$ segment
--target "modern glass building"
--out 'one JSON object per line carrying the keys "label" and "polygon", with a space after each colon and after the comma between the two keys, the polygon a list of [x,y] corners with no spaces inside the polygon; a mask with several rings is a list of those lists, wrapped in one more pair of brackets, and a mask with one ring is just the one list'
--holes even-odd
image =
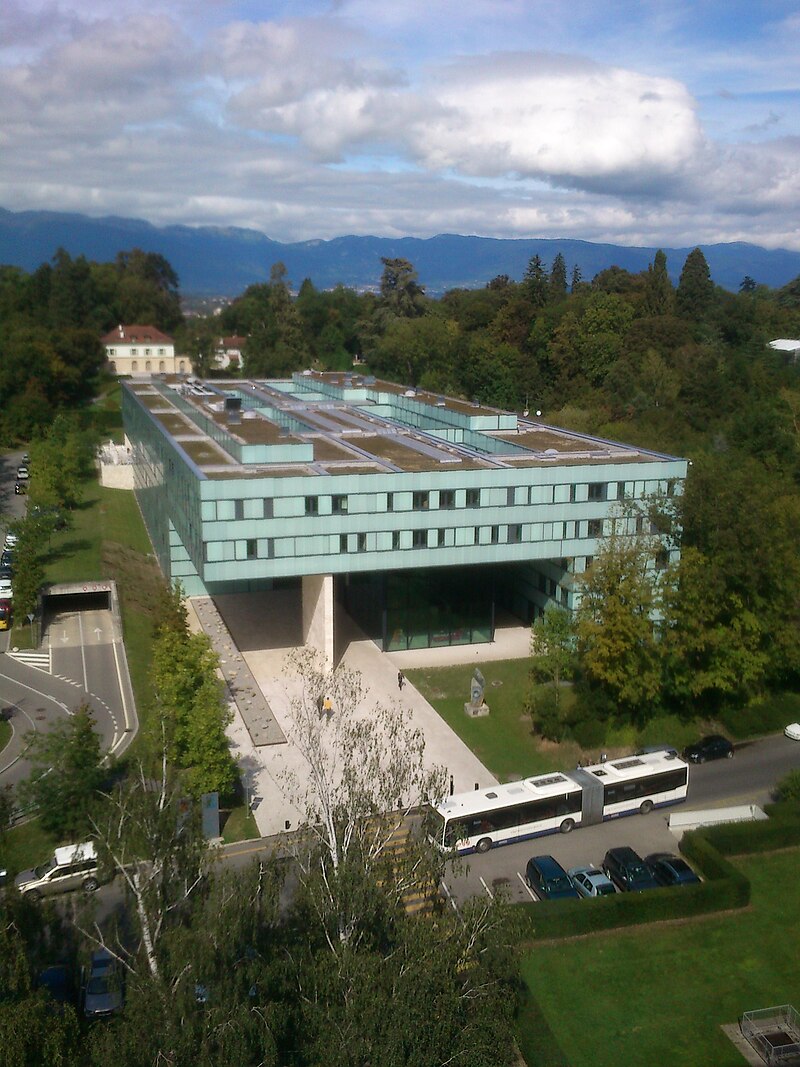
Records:
{"label": "modern glass building", "polygon": [[575,576],[585,570],[610,529],[635,536],[651,532],[625,502],[681,493],[687,465],[685,460],[560,429],[512,413],[349,374],[302,372],[287,380],[200,381],[181,378],[123,382],[123,419],[133,456],[136,495],[165,576],[180,580],[188,595],[213,595],[296,585],[301,595],[305,640],[332,657],[335,605],[342,604],[384,650],[492,640],[498,605],[530,622],[551,600],[572,608],[576,599]]}

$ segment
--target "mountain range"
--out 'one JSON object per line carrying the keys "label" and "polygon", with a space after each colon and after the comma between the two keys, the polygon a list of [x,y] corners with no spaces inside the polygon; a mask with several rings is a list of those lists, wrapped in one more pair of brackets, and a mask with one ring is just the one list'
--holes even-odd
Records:
{"label": "mountain range", "polygon": [[[635,273],[646,269],[658,248],[634,247],[569,239],[509,239],[443,234],[429,238],[353,236],[282,244],[253,229],[172,225],[159,227],[142,220],[118,217],[93,218],[86,215],[43,211],[13,212],[0,208],[0,262],[33,271],[62,247],[73,257],[80,255],[99,262],[113,261],[119,251],[136,248],[163,255],[177,272],[184,294],[235,296],[251,284],[268,280],[272,265],[280,261],[286,265],[288,277],[295,288],[307,277],[321,290],[340,284],[357,289],[377,288],[382,270],[381,258],[405,258],[413,264],[421,282],[432,296],[454,288],[478,288],[500,274],[519,281],[531,257],[538,254],[548,269],[558,251],[565,257],[569,276],[577,264],[585,281],[612,264]],[[784,249],[768,250],[750,243],[701,244],[715,283],[736,291],[745,275],[774,289],[800,276],[800,253]],[[676,283],[690,248],[664,248],[670,275]]]}

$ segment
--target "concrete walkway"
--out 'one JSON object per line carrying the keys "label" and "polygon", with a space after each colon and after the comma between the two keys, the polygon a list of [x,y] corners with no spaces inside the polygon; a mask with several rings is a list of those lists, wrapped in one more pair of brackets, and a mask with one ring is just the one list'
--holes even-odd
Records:
{"label": "concrete walkway", "polygon": [[[235,642],[288,744],[255,745],[233,699],[230,704],[235,716],[228,732],[246,789],[255,797],[254,816],[261,835],[267,836],[298,827],[301,817],[290,798],[285,776],[293,774],[301,783],[308,779],[308,768],[293,740],[292,704],[302,697],[302,680],[293,672],[289,658],[299,643],[292,603],[278,592],[259,595],[258,603],[250,597],[219,597],[216,603]],[[375,706],[403,707],[410,713],[412,725],[422,730],[426,742],[425,763],[428,768],[444,767],[453,780],[455,792],[497,784],[494,777],[408,681],[399,692],[397,678],[398,670],[486,661],[527,656],[529,648],[529,631],[525,626],[498,629],[496,642],[490,645],[460,646],[384,654],[356,628],[339,607],[336,625],[342,640],[341,663],[359,673],[364,693],[352,714],[367,717]],[[291,643],[281,646],[279,640],[288,638]],[[325,721],[320,722],[324,740]]]}

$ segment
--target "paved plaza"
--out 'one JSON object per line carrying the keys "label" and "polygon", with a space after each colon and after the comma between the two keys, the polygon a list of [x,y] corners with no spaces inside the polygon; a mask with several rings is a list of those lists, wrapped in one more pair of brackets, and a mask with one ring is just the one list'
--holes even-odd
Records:
{"label": "paved plaza", "polygon": [[[249,795],[257,798],[253,812],[260,834],[266,837],[299,826],[300,814],[289,799],[286,776],[293,773],[299,781],[306,781],[309,771],[297,746],[292,743],[293,728],[292,706],[303,697],[302,680],[291,667],[290,656],[302,643],[299,598],[290,591],[277,591],[216,597],[213,613],[206,600],[190,601],[192,626],[205,629],[226,662],[222,665],[234,718],[227,731]],[[409,711],[412,724],[424,732],[426,767],[444,767],[458,792],[496,784],[496,780],[407,679],[401,692],[397,682],[398,670],[465,663],[479,666],[487,661],[525,657],[529,652],[530,630],[524,626],[499,627],[492,644],[414,650],[409,652],[384,653],[360,631],[337,605],[337,655],[345,666],[359,673],[364,691],[352,714],[367,717],[377,704]],[[270,742],[282,734],[288,743],[255,744],[246,722],[253,710],[250,678],[260,690],[259,711],[267,707],[279,730],[269,732]],[[249,681],[243,689],[230,682],[237,677]],[[325,720],[321,720],[322,734],[325,738]],[[267,735],[256,732],[258,741]]]}

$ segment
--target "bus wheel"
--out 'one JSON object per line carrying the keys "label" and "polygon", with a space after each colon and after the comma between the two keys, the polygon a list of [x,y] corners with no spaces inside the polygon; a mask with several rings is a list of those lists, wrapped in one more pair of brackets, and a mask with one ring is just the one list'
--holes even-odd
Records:
{"label": "bus wheel", "polygon": [[570,833],[574,828],[575,824],[574,819],[568,818],[563,820],[559,828],[561,833],[564,834]]}
{"label": "bus wheel", "polygon": [[484,838],[479,840],[475,847],[477,852],[482,854],[488,852],[492,845],[492,840],[488,838]]}
{"label": "bus wheel", "polygon": [[654,806],[652,801],[648,799],[642,802],[639,810],[642,815],[646,815],[652,812]]}

